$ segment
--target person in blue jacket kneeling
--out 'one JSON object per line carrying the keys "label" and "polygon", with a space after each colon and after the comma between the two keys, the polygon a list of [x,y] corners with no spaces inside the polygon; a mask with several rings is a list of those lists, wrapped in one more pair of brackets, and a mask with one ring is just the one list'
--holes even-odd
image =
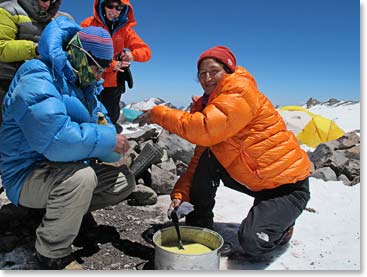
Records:
{"label": "person in blue jacket kneeling", "polygon": [[130,148],[125,135],[117,134],[108,117],[106,124],[98,124],[98,119],[108,113],[96,96],[103,89],[101,75],[110,64],[113,58],[113,42],[108,32],[98,27],[82,28],[66,17],[61,16],[51,22],[42,33],[38,46],[40,57],[26,62],[20,68],[12,81],[3,106],[3,123],[0,129],[0,171],[3,185],[10,201],[18,206],[46,210],[41,222],[36,231],[36,256],[41,267],[45,269],[64,269],[74,260],[71,247],[79,231],[84,215],[94,210],[118,203],[128,197],[135,187],[135,179],[127,167],[117,168],[104,163],[115,161]]}

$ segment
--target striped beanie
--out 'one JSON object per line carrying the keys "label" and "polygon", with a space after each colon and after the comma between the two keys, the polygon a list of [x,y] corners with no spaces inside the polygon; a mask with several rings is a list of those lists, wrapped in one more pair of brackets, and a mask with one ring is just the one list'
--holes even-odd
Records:
{"label": "striped beanie", "polygon": [[110,64],[113,58],[113,43],[110,35],[107,31],[100,27],[92,26],[85,28],[78,32],[78,35],[81,43],[84,50],[88,51],[96,60],[102,67],[107,68]]}

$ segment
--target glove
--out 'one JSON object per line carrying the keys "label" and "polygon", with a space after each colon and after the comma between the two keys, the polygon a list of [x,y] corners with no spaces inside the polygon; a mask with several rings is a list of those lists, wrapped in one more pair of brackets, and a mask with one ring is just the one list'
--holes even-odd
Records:
{"label": "glove", "polygon": [[174,209],[170,209],[167,211],[167,215],[169,219],[173,219],[173,220],[177,221],[185,216],[195,209],[193,207],[193,206],[191,203],[187,202],[182,202],[180,206],[179,206]]}
{"label": "glove", "polygon": [[124,72],[118,72],[117,75],[117,81],[118,89],[119,87],[124,94],[126,90],[125,83],[126,81],[130,90],[131,89],[133,88],[133,78],[131,72],[130,67],[125,67],[127,68],[123,68]]}

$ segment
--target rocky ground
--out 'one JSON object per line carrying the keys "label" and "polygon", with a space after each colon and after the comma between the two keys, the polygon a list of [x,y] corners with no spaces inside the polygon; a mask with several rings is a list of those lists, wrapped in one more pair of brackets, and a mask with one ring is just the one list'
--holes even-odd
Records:
{"label": "rocky ground", "polygon": [[[97,234],[97,246],[91,247],[86,246],[81,248],[76,252],[80,258],[80,262],[84,269],[109,270],[117,270],[122,269],[131,270],[154,269],[154,249],[153,245],[146,241],[143,236],[144,232],[147,233],[152,229],[160,225],[166,218],[159,208],[129,206],[125,201],[117,205],[106,209],[103,209],[93,212],[94,217],[99,226],[100,230]],[[86,241],[89,241],[87,236]]]}
{"label": "rocky ground", "polygon": [[[154,246],[145,239],[142,235],[160,226],[170,225],[172,223],[166,222],[166,217],[163,205],[161,208],[158,204],[151,206],[138,207],[128,205],[126,200],[117,205],[92,212],[98,228],[93,228],[91,232],[86,232],[79,241],[78,247],[73,248],[83,269],[98,270],[145,270],[154,269]],[[39,269],[33,254],[34,238],[34,232],[40,221],[42,211],[30,211],[17,208],[0,197],[0,269],[6,270],[19,269]]]}

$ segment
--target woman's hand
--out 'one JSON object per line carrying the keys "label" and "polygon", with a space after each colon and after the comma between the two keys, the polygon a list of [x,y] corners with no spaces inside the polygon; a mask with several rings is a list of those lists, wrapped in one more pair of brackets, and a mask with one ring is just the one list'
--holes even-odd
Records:
{"label": "woman's hand", "polygon": [[119,60],[117,60],[115,65],[114,70],[117,71],[124,72],[124,68],[129,67],[130,65],[130,61],[133,61],[133,56],[131,52],[129,51],[124,51],[120,56]]}
{"label": "woman's hand", "polygon": [[180,205],[182,201],[178,199],[173,199],[170,204],[169,206],[169,210],[174,209],[180,206]]}
{"label": "woman's hand", "polygon": [[171,219],[171,215],[173,210],[178,208],[180,205],[182,201],[178,199],[173,199],[171,202],[167,211],[167,215],[169,219]]}
{"label": "woman's hand", "polygon": [[131,52],[129,51],[125,51],[124,55],[122,57],[122,61],[127,62],[133,61],[133,56]]}
{"label": "woman's hand", "polygon": [[112,150],[114,151],[121,154],[125,154],[129,149],[130,147],[128,139],[123,135],[121,134],[117,134],[116,137],[116,144],[114,149]]}
{"label": "woman's hand", "polygon": [[124,68],[126,68],[130,66],[130,62],[126,61],[117,61],[115,65],[114,70],[117,71],[124,72]]}

